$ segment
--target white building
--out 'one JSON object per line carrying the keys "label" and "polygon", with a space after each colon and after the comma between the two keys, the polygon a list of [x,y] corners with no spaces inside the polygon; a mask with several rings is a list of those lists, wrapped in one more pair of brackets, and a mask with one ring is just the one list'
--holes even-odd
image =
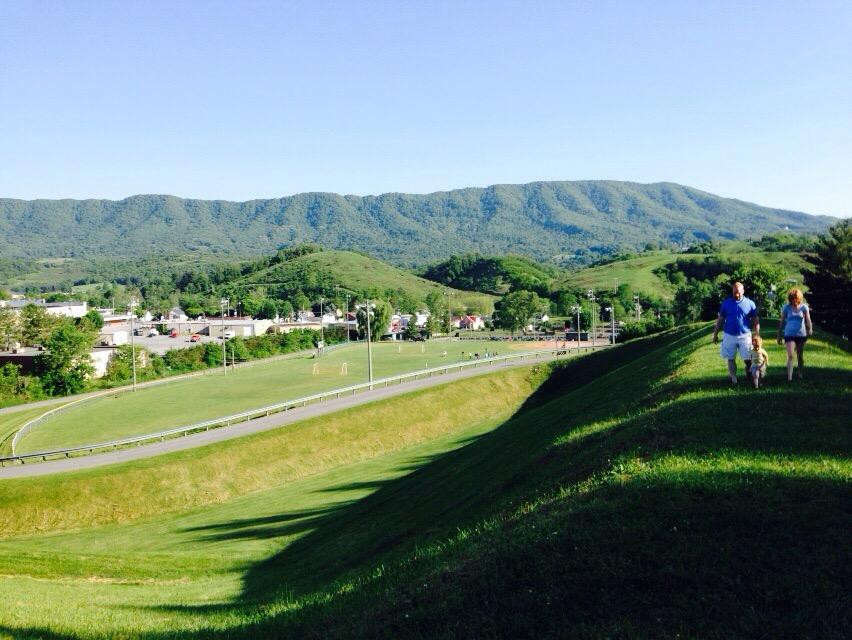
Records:
{"label": "white building", "polygon": [[14,311],[20,311],[24,307],[30,304],[43,308],[48,314],[74,318],[79,318],[85,315],[89,309],[86,301],[78,301],[46,302],[45,299],[33,299],[21,298],[10,300],[0,300],[0,307],[10,308]]}

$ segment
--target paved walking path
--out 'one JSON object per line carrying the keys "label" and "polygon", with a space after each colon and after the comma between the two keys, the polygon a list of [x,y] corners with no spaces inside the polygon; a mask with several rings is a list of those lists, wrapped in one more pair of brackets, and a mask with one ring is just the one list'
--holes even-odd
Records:
{"label": "paved walking path", "polygon": [[30,477],[91,468],[135,460],[206,445],[272,429],[304,420],[406,393],[500,370],[553,360],[555,356],[539,356],[497,363],[397,384],[360,392],[356,395],[332,399],[245,422],[158,442],[92,455],[21,464],[0,468],[0,479]]}

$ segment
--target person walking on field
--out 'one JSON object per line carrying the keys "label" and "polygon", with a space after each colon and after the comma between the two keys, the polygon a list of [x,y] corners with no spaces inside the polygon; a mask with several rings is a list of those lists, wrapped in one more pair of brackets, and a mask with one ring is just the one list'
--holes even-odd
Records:
{"label": "person walking on field", "polygon": [[777,339],[778,344],[782,344],[782,334],[787,353],[787,360],[786,364],[788,381],[792,381],[793,373],[793,352],[795,348],[798,363],[797,370],[798,378],[803,379],[803,352],[805,343],[812,334],[812,322],[808,305],[803,302],[803,294],[800,289],[794,288],[788,292],[788,304],[785,304],[782,310]]}
{"label": "person walking on field", "polygon": [[720,354],[727,362],[730,379],[733,384],[737,383],[736,355],[738,351],[744,363],[746,376],[750,376],[751,361],[752,333],[759,335],[760,328],[756,304],[744,295],[744,285],[740,282],[735,282],[732,286],[732,295],[723,301],[714,327],[713,342],[718,343],[718,333],[723,329],[723,337],[720,349]]}

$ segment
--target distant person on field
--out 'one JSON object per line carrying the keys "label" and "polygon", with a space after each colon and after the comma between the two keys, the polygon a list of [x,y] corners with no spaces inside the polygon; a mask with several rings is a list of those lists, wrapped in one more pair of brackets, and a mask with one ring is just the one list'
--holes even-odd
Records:
{"label": "distant person on field", "polygon": [[727,360],[729,377],[732,383],[736,385],[737,379],[736,354],[739,353],[744,362],[746,375],[750,375],[752,338],[752,329],[755,334],[759,334],[759,320],[755,303],[744,295],[744,285],[739,282],[735,282],[732,287],[732,295],[723,301],[714,327],[713,342],[718,344],[718,332],[723,329],[723,337],[720,349],[721,356]]}
{"label": "distant person on field", "polygon": [[760,336],[754,335],[752,338],[752,348],[750,353],[751,365],[750,371],[755,389],[759,388],[760,381],[765,377],[769,361],[768,354],[764,349],[762,345],[762,340]]}
{"label": "distant person on field", "polygon": [[812,323],[808,305],[803,302],[803,294],[800,289],[794,288],[788,292],[788,302],[782,309],[777,338],[779,344],[782,344],[782,334],[787,353],[787,360],[786,364],[788,381],[792,381],[793,373],[793,352],[794,346],[798,363],[797,372],[800,380],[803,376],[803,352],[806,340],[812,335]]}

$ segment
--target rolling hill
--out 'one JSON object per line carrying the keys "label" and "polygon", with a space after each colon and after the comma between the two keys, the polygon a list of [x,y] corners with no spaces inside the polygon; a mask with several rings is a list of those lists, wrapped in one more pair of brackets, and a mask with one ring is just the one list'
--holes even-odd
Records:
{"label": "rolling hill", "polygon": [[746,237],[785,229],[804,232],[823,231],[833,218],[764,207],[671,183],[644,184],[609,181],[579,181],[500,185],[420,195],[395,193],[364,197],[326,193],[306,193],[282,198],[241,202],[196,200],[164,195],[138,195],[122,200],[32,200],[0,199],[0,256],[19,258],[170,255],[196,251],[244,255],[270,254],[280,247],[311,241],[330,248],[362,250],[399,265],[424,265],[458,253],[506,254],[515,253],[541,260],[587,262],[618,247],[637,249],[649,241],[682,244],[708,239]]}
{"label": "rolling hill", "polygon": [[494,296],[482,293],[452,289],[421,277],[377,259],[350,251],[326,250],[297,256],[246,276],[232,284],[238,286],[256,283],[272,290],[280,289],[285,292],[298,290],[323,293],[327,296],[333,292],[335,285],[339,285],[342,289],[381,298],[388,298],[391,292],[402,292],[415,302],[423,303],[430,293],[444,294],[448,290],[452,292],[451,305],[454,312],[458,313],[464,308],[488,314],[493,310]]}

